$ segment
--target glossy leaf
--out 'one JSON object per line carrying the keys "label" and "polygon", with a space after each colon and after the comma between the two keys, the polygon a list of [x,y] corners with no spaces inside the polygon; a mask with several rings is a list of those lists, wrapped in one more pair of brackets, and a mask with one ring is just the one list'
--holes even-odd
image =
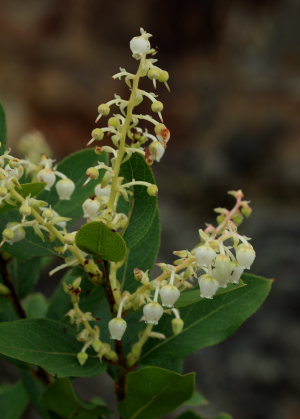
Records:
{"label": "glossy leaf", "polygon": [[120,410],[121,414],[124,419],[158,419],[163,417],[168,413],[173,411],[185,401],[190,398],[193,393],[195,384],[195,374],[191,373],[184,375],[179,374],[175,372],[161,368],[153,367],[146,367],[137,371],[129,373],[127,379],[127,395],[120,405]]}
{"label": "glossy leaf", "polygon": [[76,236],[76,245],[85,252],[99,257],[103,260],[117,262],[123,260],[126,254],[126,244],[122,236],[118,233],[109,229],[103,222],[90,222],[81,227]]}
{"label": "glossy leaf", "polygon": [[142,364],[163,365],[165,360],[168,361],[183,358],[199,349],[216,344],[227,338],[251,315],[256,312],[269,293],[271,287],[272,281],[264,278],[249,274],[247,274],[242,277],[247,286],[232,291],[215,297],[211,300],[203,300],[190,306],[184,307],[180,310],[181,316],[185,324],[182,332],[176,336],[172,335],[170,324],[170,318],[165,315],[161,321],[158,330],[169,337],[159,342],[150,342],[146,345],[145,350],[142,356]]}
{"label": "glossy leaf", "polygon": [[86,186],[82,186],[87,178],[86,173],[87,168],[97,165],[98,162],[107,162],[107,156],[105,153],[99,156],[95,153],[94,149],[88,148],[74,153],[68,156],[59,163],[57,167],[57,170],[63,173],[74,182],[76,187],[74,192],[72,195],[70,200],[60,200],[56,191],[55,186],[51,188],[51,191],[45,192],[41,195],[41,199],[47,200],[52,207],[56,211],[63,216],[73,218],[73,220],[69,222],[70,225],[77,221],[81,217],[83,216],[82,205],[85,200],[94,194],[94,188],[101,180],[104,174],[104,170],[100,171],[98,180],[91,180]]}
{"label": "glossy leaf", "polygon": [[0,415],[1,419],[18,419],[22,417],[25,410],[28,404],[28,398],[27,393],[21,381],[17,383],[10,386],[0,387]]}
{"label": "glossy leaf", "polygon": [[62,377],[71,376],[86,377],[98,375],[104,371],[106,367],[104,363],[100,363],[99,359],[93,357],[93,353],[84,366],[80,366],[75,357],[80,350],[82,345],[76,341],[76,331],[72,328],[59,322],[47,319],[25,319],[11,322],[6,322],[0,323],[0,353],[13,358],[40,366],[51,374],[55,374]]}
{"label": "glossy leaf", "polygon": [[0,152],[1,154],[6,150],[7,146],[7,126],[5,112],[3,107],[1,103],[0,104],[0,147]]}
{"label": "glossy leaf", "polygon": [[110,416],[110,413],[104,404],[100,404],[96,405],[91,402],[81,401],[74,390],[70,380],[66,378],[62,378],[55,381],[46,389],[41,398],[41,402],[45,410],[56,413],[63,418],[68,418],[75,417],[78,419],[89,419],[106,418]]}
{"label": "glossy leaf", "polygon": [[[128,259],[125,264],[118,272],[118,279],[126,289],[133,291],[137,288],[138,284],[134,279],[133,272],[133,268],[139,268],[145,270],[151,270],[156,259],[160,244],[160,226],[157,205],[157,198],[148,195],[146,186],[134,186],[132,196],[128,205],[124,200],[120,200],[118,211],[126,213],[129,217],[130,223],[124,235],[128,250]],[[155,179],[152,170],[146,163],[144,158],[140,155],[134,154],[121,168],[121,174],[124,178],[124,183],[132,181],[132,179],[145,181],[155,185]]]}

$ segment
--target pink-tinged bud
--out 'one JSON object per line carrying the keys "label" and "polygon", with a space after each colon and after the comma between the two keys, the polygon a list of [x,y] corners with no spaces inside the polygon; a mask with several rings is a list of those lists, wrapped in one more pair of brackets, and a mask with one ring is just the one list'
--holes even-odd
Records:
{"label": "pink-tinged bud", "polygon": [[155,126],[155,132],[158,138],[163,140],[163,142],[165,145],[166,146],[170,138],[170,133],[169,129],[163,124],[161,123]]}
{"label": "pink-tinged bud", "polygon": [[44,168],[38,172],[37,177],[40,182],[42,182],[46,183],[46,187],[45,188],[46,190],[50,190],[53,185],[54,185],[56,178],[54,171],[51,169]]}
{"label": "pink-tinged bud", "polygon": [[198,280],[199,285],[200,289],[200,296],[203,298],[212,299],[219,287],[219,284],[216,278],[208,274],[204,274],[199,277]]}
{"label": "pink-tinged bud", "polygon": [[250,269],[251,266],[255,259],[256,255],[256,254],[252,246],[253,245],[247,244],[243,244],[239,245],[236,249],[236,254],[237,262],[242,266],[247,269]]}
{"label": "pink-tinged bud", "polygon": [[111,338],[117,340],[121,340],[124,334],[127,327],[127,323],[126,322],[123,318],[119,317],[118,317],[111,319],[108,324],[109,331],[110,331]]}
{"label": "pink-tinged bud", "polygon": [[160,295],[163,307],[164,306],[169,307],[173,307],[175,303],[178,299],[180,296],[180,292],[176,286],[169,284],[165,285],[160,288]]}
{"label": "pink-tinged bud", "polygon": [[150,302],[143,307],[143,311],[146,323],[151,324],[157,325],[159,321],[163,314],[163,309],[161,305],[159,303],[155,302]]}
{"label": "pink-tinged bud", "polygon": [[57,182],[55,186],[56,186],[56,190],[60,200],[70,200],[71,196],[73,193],[75,189],[75,185],[73,181],[71,179],[65,178],[67,179],[62,179]]}
{"label": "pink-tinged bud", "polygon": [[196,258],[197,262],[200,266],[204,265],[207,266],[211,264],[215,258],[216,257],[216,253],[209,245],[205,244],[203,244],[194,249],[194,254]]}
{"label": "pink-tinged bud", "polygon": [[84,202],[82,206],[84,214],[83,216],[86,218],[92,218],[90,219],[96,218],[98,214],[97,214],[100,207],[100,203],[97,200],[91,199],[90,198],[85,201]]}

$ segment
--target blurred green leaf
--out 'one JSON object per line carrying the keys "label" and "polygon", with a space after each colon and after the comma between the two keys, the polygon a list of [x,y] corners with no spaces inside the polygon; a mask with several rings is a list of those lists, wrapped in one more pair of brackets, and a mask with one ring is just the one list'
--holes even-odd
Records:
{"label": "blurred green leaf", "polygon": [[143,364],[162,365],[167,361],[183,358],[199,349],[216,344],[230,336],[251,315],[256,312],[268,295],[271,289],[272,281],[268,279],[250,274],[244,274],[243,279],[247,286],[219,295],[210,300],[203,300],[190,306],[184,307],[179,311],[184,322],[184,327],[182,332],[178,335],[173,335],[171,331],[170,320],[169,316],[164,316],[156,330],[162,333],[169,337],[160,342],[154,341],[147,343],[143,354],[141,360]]}
{"label": "blurred green leaf", "polygon": [[3,107],[1,103],[0,104],[0,147],[0,152],[1,154],[4,153],[7,147],[7,126],[5,112]]}
{"label": "blurred green leaf", "polygon": [[110,416],[110,412],[103,403],[97,404],[80,400],[73,388],[71,381],[66,378],[62,378],[55,381],[46,389],[41,398],[41,402],[46,410],[56,413],[63,418],[71,418],[75,417],[78,419],[89,419],[106,418]]}
{"label": "blurred green leaf", "polygon": [[111,261],[116,262],[121,261],[124,259],[126,252],[126,244],[122,236],[118,233],[109,229],[103,222],[90,222],[81,227],[76,236],[76,245],[85,252],[93,255],[98,256],[107,261]]}
{"label": "blurred green leaf", "polygon": [[22,382],[17,382],[16,384],[8,386],[0,387],[0,415],[1,419],[18,419],[22,417],[25,410],[28,404],[28,397],[23,385]]}
{"label": "blurred green leaf", "polygon": [[0,353],[7,356],[29,363],[40,366],[49,373],[62,377],[74,376],[83,377],[88,377],[100,374],[106,369],[106,365],[100,362],[98,358],[93,357],[93,352],[84,366],[80,366],[76,358],[77,354],[81,349],[82,344],[76,341],[76,332],[73,328],[59,322],[47,319],[25,319],[21,320],[0,323],[0,333],[1,337],[0,344]]}
{"label": "blurred green leaf", "polygon": [[46,317],[47,310],[48,306],[48,302],[46,298],[43,294],[39,293],[32,293],[32,294],[28,296],[25,306],[25,310],[28,318],[42,318]]}
{"label": "blurred green leaf", "polygon": [[190,398],[193,393],[195,384],[195,374],[193,373],[182,375],[172,371],[156,367],[145,367],[134,372],[129,373],[127,379],[127,393],[125,399],[120,404],[120,410],[121,414],[124,419],[157,419],[161,418],[168,413],[173,411],[185,401]]}
{"label": "blurred green leaf", "polygon": [[[201,416],[192,411],[188,411],[183,413],[179,416],[175,418],[178,419],[210,419],[208,418],[206,418],[201,415]],[[210,418],[211,419],[233,419],[233,417],[231,415],[222,413],[217,416],[213,418]]]}

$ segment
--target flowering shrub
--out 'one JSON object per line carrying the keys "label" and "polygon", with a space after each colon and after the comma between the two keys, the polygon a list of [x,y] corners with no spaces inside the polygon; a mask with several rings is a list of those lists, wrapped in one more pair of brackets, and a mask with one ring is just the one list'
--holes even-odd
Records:
{"label": "flowering shrub", "polygon": [[[1,109],[0,204],[1,221],[0,353],[21,368],[21,379],[17,384],[4,390],[4,396],[18,401],[18,412],[15,417],[20,417],[28,403],[32,404],[43,417],[61,417],[100,418],[110,417],[112,411],[101,401],[82,402],[75,394],[72,385],[72,377],[91,377],[107,371],[114,380],[122,418],[160,418],[193,398],[200,406],[204,399],[196,392],[194,373],[182,374],[183,359],[198,349],[218,343],[233,333],[262,304],[270,289],[270,280],[247,273],[255,259],[255,251],[248,238],[239,232],[239,226],[252,212],[241,190],[229,192],[235,200],[232,209],[216,208],[217,223],[200,229],[195,248],[173,251],[176,258],[173,264],[157,263],[161,272],[156,276],[151,273],[159,249],[160,230],[157,200],[158,189],[151,168],[153,162],[160,162],[169,144],[170,132],[163,120],[162,113],[164,106],[155,93],[143,89],[140,84],[143,78],[149,79],[154,89],[161,83],[168,87],[169,73],[157,66],[156,53],[149,43],[150,35],[141,28],[141,34],[130,41],[132,56],[139,64],[135,75],[122,68],[112,78],[125,81],[130,91],[129,100],[115,94],[113,99],[99,105],[96,123],[100,125],[92,131],[88,145],[97,145],[69,156],[59,164],[41,152],[47,147],[37,133],[22,138],[21,147],[27,158],[15,158],[6,146],[6,130],[4,113]],[[63,261],[49,272],[52,277],[61,269],[66,272],[50,300],[40,294],[32,292],[42,272],[55,255]],[[151,104],[151,114],[140,114],[137,107],[144,101]],[[180,418],[201,417],[192,412],[185,412]]]}

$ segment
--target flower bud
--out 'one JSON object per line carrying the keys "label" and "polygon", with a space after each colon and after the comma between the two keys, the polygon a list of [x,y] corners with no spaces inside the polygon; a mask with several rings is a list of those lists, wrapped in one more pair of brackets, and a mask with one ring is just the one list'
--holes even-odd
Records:
{"label": "flower bud", "polygon": [[239,245],[236,249],[236,254],[237,262],[242,266],[247,269],[249,269],[254,261],[256,256],[256,254],[252,246],[248,243],[249,244],[243,244]]}
{"label": "flower bud", "polygon": [[204,274],[204,275],[199,276],[198,281],[200,289],[200,296],[203,298],[212,299],[219,287],[219,284],[217,280],[212,276],[208,274]]}
{"label": "flower bud", "polygon": [[167,144],[170,138],[170,132],[169,130],[164,124],[160,123],[155,126],[155,132],[157,136],[160,140],[160,137],[163,141],[165,145]]}
{"label": "flower bud", "polygon": [[107,116],[110,112],[110,107],[106,104],[100,104],[98,107],[98,113],[102,115]]}
{"label": "flower bud", "polygon": [[83,366],[86,362],[88,358],[88,354],[84,352],[80,352],[77,354],[77,358],[80,365]]}
{"label": "flower bud", "polygon": [[165,149],[163,145],[158,141],[154,141],[149,145],[149,149],[151,156],[152,160],[159,162],[161,159],[165,151]]}
{"label": "flower bud", "polygon": [[149,69],[148,74],[147,74],[149,79],[153,80],[157,80],[159,78],[160,74],[160,69],[156,67],[153,67]]}
{"label": "flower bud", "polygon": [[163,83],[166,83],[169,79],[169,73],[165,70],[161,70],[159,75],[158,80]]}
{"label": "flower bud", "polygon": [[130,50],[131,48],[133,58],[138,59],[140,59],[148,53],[149,53],[151,46],[150,47],[150,42],[143,36],[137,36],[133,38],[132,38],[130,42]]}
{"label": "flower bud", "polygon": [[93,167],[89,167],[86,171],[86,174],[89,178],[93,179],[97,179],[99,176],[99,172],[97,168]]}
{"label": "flower bud", "polygon": [[201,265],[209,266],[215,258],[216,257],[216,253],[208,244],[204,244],[195,248],[193,252],[196,258],[198,265],[203,266]]}
{"label": "flower bud", "polygon": [[9,241],[13,241],[15,234],[13,230],[8,228],[7,228],[3,230],[2,234],[3,238]]}
{"label": "flower bud", "polygon": [[[18,227],[13,229],[14,234],[14,238],[12,240],[13,243],[20,241],[24,239],[26,235],[25,230],[23,227],[19,226]],[[19,224],[16,222],[8,222],[6,228],[10,229],[13,227],[17,226]]]}
{"label": "flower bud", "polygon": [[180,292],[176,286],[169,284],[165,285],[160,288],[160,295],[163,307],[164,306],[169,307],[173,307],[175,303],[178,299],[180,296]]}
{"label": "flower bud", "polygon": [[252,213],[252,209],[247,203],[245,204],[244,204],[241,210],[242,214],[246,217],[248,218],[251,214]]}
{"label": "flower bud", "polygon": [[8,191],[6,187],[2,186],[0,186],[0,197],[5,197],[7,195]]}
{"label": "flower bud", "polygon": [[101,341],[98,339],[96,340],[94,340],[92,344],[93,350],[94,348],[95,352],[99,352],[100,349],[102,345]]}
{"label": "flower bud", "polygon": [[153,184],[149,186],[148,185],[147,191],[148,195],[153,196],[157,196],[158,194],[158,189],[157,185]]}
{"label": "flower bud", "polygon": [[61,179],[56,183],[55,187],[60,200],[69,200],[75,189],[75,185],[73,181],[71,179],[65,178],[63,179]]}
{"label": "flower bud", "polygon": [[111,336],[112,339],[121,340],[127,327],[127,323],[126,322],[123,318],[119,317],[118,317],[111,319],[108,324],[108,326]]}
{"label": "flower bud", "polygon": [[64,235],[64,243],[69,245],[73,245],[75,242],[75,237],[77,232],[70,232],[72,233],[67,233],[69,234]]}
{"label": "flower bud", "polygon": [[96,218],[98,214],[97,213],[100,207],[100,203],[97,200],[88,198],[89,199],[85,200],[82,206],[84,214],[83,216],[86,218],[92,218],[90,219]]}
{"label": "flower bud", "polygon": [[92,132],[91,134],[93,139],[96,140],[101,141],[104,137],[104,133],[102,129],[100,128],[95,128]]}
{"label": "flower bud", "polygon": [[120,123],[119,119],[115,117],[110,117],[112,118],[109,118],[108,122],[108,126],[114,127],[115,128],[119,128],[120,124]]}
{"label": "flower bud", "polygon": [[55,217],[56,214],[55,213],[52,209],[48,208],[44,210],[43,210],[42,214],[43,218],[48,219],[46,220],[50,220]]}
{"label": "flower bud", "polygon": [[40,182],[42,182],[46,183],[45,191],[46,190],[50,190],[53,185],[54,185],[56,178],[54,171],[51,169],[43,168],[45,169],[42,169],[38,172],[37,177]]}
{"label": "flower bud", "polygon": [[152,324],[157,325],[159,321],[163,314],[163,308],[159,303],[155,302],[150,302],[143,307],[143,313],[145,318],[145,322],[148,324]]}
{"label": "flower bud", "polygon": [[240,226],[244,219],[243,215],[242,214],[238,212],[239,213],[234,214],[232,218],[233,223],[234,222],[237,227]]}
{"label": "flower bud", "polygon": [[32,210],[30,206],[26,204],[22,204],[19,209],[20,214],[25,216],[29,216],[30,215]]}
{"label": "flower bud", "polygon": [[81,277],[77,277],[72,283],[73,290],[74,289],[79,289],[80,287],[81,282],[82,278]]}
{"label": "flower bud", "polygon": [[178,335],[183,329],[184,325],[184,321],[180,318],[173,318],[171,322],[173,334],[176,335]]}
{"label": "flower bud", "polygon": [[157,113],[162,111],[164,107],[163,103],[160,101],[156,101],[152,103],[151,107],[152,111]]}

